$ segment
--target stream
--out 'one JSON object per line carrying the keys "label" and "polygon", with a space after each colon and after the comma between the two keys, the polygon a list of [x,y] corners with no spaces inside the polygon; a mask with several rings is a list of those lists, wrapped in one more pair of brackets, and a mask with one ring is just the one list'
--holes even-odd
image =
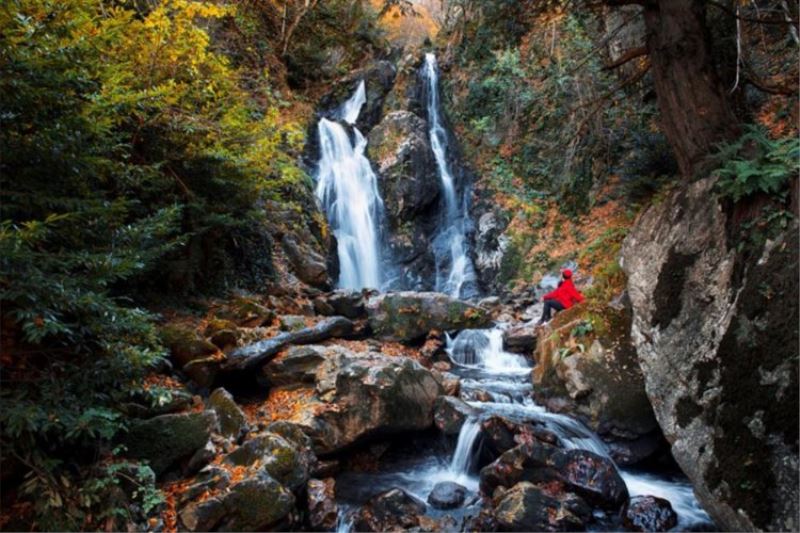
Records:
{"label": "stream", "polygon": [[[526,358],[502,350],[502,326],[488,330],[465,330],[449,342],[447,350],[453,365],[451,372],[461,378],[461,398],[477,411],[478,415],[465,421],[454,445],[438,441],[433,437],[401,446],[382,461],[380,472],[344,472],[337,477],[337,500],[340,506],[339,533],[351,531],[353,515],[372,496],[393,488],[400,488],[424,502],[436,484],[443,481],[457,482],[469,491],[464,505],[458,509],[443,511],[427,506],[426,514],[436,519],[449,514],[454,531],[463,530],[467,519],[476,515],[482,509],[479,491],[480,421],[485,417],[500,415],[517,422],[539,422],[558,437],[563,448],[587,450],[610,459],[609,451],[601,439],[580,422],[568,416],[550,413],[533,401],[530,376],[531,366]],[[678,515],[678,523],[673,531],[713,530],[713,522],[697,502],[688,479],[682,476],[651,473],[618,468],[631,496],[650,495],[668,499]],[[595,520],[589,528],[596,531],[620,529],[617,517],[595,512]],[[477,401],[476,396],[490,401]]]}

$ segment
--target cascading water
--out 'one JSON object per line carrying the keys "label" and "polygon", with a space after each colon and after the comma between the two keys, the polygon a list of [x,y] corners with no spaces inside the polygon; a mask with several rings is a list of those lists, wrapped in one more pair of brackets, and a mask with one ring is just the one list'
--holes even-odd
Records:
{"label": "cascading water", "polygon": [[474,296],[476,277],[474,267],[468,253],[466,242],[466,227],[468,220],[466,196],[457,194],[455,181],[447,160],[448,139],[442,121],[440,111],[437,64],[435,55],[429,52],[425,57],[425,64],[423,72],[427,90],[427,111],[430,141],[441,182],[445,206],[440,229],[433,242],[436,261],[436,290],[457,297]]}
{"label": "cascading water", "polygon": [[[346,128],[338,122],[322,118],[318,125],[321,154],[318,166],[316,193],[321,202],[336,239],[340,270],[339,287],[348,289],[377,288],[381,287],[380,254],[378,226],[383,203],[378,191],[376,176],[365,154],[367,141],[357,128],[352,127],[352,140]],[[356,121],[366,99],[365,84],[361,80],[353,96],[339,109],[338,117],[351,127]]]}

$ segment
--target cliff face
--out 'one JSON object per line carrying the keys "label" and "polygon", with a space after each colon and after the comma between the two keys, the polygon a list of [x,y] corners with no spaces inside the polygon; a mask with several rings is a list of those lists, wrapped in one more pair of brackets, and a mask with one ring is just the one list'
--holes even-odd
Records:
{"label": "cliff face", "polygon": [[796,220],[780,235],[746,256],[730,237],[733,218],[726,213],[713,191],[714,179],[708,177],[672,193],[662,202],[651,205],[641,216],[623,245],[623,264],[633,309],[632,336],[644,374],[647,392],[661,428],[672,447],[673,456],[693,482],[698,498],[724,530],[792,530],[798,528],[798,413],[798,225]]}

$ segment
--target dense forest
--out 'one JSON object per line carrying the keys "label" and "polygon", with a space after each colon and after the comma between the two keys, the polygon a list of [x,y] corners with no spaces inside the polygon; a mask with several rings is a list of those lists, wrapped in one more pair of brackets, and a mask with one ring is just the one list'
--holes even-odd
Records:
{"label": "dense forest", "polygon": [[[0,530],[325,531],[799,530],[798,364],[800,360],[798,62],[800,5],[789,0],[6,0],[0,14]],[[546,313],[566,283],[580,295]]]}

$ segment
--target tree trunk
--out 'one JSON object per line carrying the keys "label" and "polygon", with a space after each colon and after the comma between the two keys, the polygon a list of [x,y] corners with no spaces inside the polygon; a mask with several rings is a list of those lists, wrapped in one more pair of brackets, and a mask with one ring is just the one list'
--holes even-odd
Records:
{"label": "tree trunk", "polygon": [[728,97],[715,70],[711,52],[711,41],[705,18],[705,3],[701,0],[662,0],[646,3],[644,13],[647,32],[647,43],[663,130],[674,152],[681,171],[684,176],[690,177],[703,169],[704,160],[714,149],[715,144],[736,137],[738,130],[738,121],[732,110]]}

